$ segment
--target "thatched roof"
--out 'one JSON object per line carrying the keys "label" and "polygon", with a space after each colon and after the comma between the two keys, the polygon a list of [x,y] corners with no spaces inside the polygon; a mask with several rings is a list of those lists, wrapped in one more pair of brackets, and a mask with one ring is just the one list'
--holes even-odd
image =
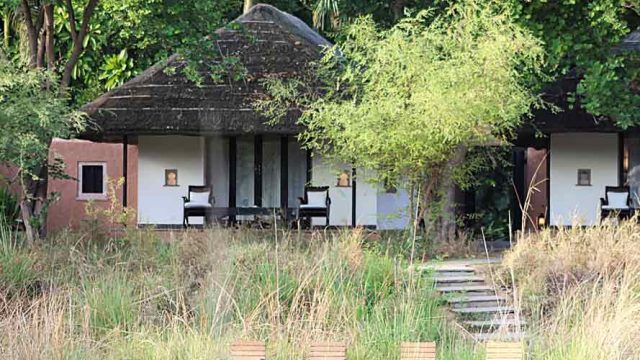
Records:
{"label": "thatched roof", "polygon": [[300,111],[291,108],[285,121],[275,126],[265,124],[266,120],[254,111],[252,103],[264,92],[260,81],[268,77],[285,77],[300,75],[309,63],[320,58],[324,48],[332,45],[299,19],[270,5],[259,4],[231,23],[236,25],[220,28],[212,38],[219,50],[213,57],[220,60],[222,54],[227,57],[237,57],[246,74],[241,81],[235,81],[228,75],[221,81],[213,81],[207,70],[203,71],[203,83],[198,87],[181,72],[186,62],[177,54],[162,62],[151,67],[132,80],[85,105],[82,109],[101,129],[85,136],[104,140],[125,135],[159,135],[169,134],[192,135],[213,133],[222,134],[292,134],[301,131],[296,121]]}
{"label": "thatched roof", "polygon": [[[542,96],[545,101],[554,105],[557,110],[543,109],[535,111],[532,118],[527,120],[518,132],[518,139],[514,142],[518,145],[533,146],[545,146],[547,139],[539,137],[540,134],[547,134],[569,132],[622,132],[620,128],[616,126],[615,121],[608,116],[596,116],[588,112],[581,106],[580,98],[574,99],[578,85],[583,76],[574,70],[544,89]],[[628,35],[619,43],[613,47],[613,53],[626,52],[640,52],[640,28]]]}
{"label": "thatched roof", "polygon": [[526,119],[523,125],[518,129],[517,138],[513,143],[519,146],[530,146],[538,148],[545,147],[548,143],[548,137],[542,136],[554,133],[577,132],[619,132],[620,130],[609,117],[596,116],[586,111],[580,104],[580,99],[573,99],[577,90],[577,86],[581,78],[573,71],[561,79],[551,84],[543,90],[542,97],[545,102],[553,105],[555,109],[547,108],[534,110],[531,118]]}
{"label": "thatched roof", "polygon": [[615,49],[619,51],[635,51],[640,52],[640,29],[636,29],[636,30],[632,32],[623,39],[620,43],[616,45]]}

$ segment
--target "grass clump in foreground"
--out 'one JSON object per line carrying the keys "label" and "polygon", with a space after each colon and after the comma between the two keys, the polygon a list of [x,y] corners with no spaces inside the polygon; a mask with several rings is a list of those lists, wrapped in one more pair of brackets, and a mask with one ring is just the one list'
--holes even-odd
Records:
{"label": "grass clump in foreground", "polygon": [[382,246],[365,246],[361,231],[315,234],[311,240],[280,232],[278,238],[265,232],[215,230],[171,235],[172,239],[161,239],[154,231],[132,230],[116,241],[97,242],[89,234],[63,233],[32,249],[21,247],[15,234],[3,228],[0,238],[6,253],[17,253],[16,262],[4,259],[12,256],[3,253],[0,271],[0,358],[25,359],[227,359],[230,342],[239,339],[257,339],[269,342],[269,359],[303,359],[311,341],[340,340],[348,342],[348,359],[397,359],[400,341],[437,341],[440,348],[439,359],[476,359],[471,345],[461,339],[449,327],[428,275],[408,272],[405,260],[387,255]]}
{"label": "grass clump in foreground", "polygon": [[522,238],[512,251],[506,254],[503,269],[514,282],[530,324],[530,351],[534,359],[551,360],[607,360],[640,359],[640,348],[636,345],[640,337],[640,227],[635,219],[618,225],[608,224],[587,228],[577,227],[548,230]]}

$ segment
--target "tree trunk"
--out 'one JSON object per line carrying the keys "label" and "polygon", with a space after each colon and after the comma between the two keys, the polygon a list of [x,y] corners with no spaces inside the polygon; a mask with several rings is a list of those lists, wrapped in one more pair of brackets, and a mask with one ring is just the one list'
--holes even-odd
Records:
{"label": "tree trunk", "polygon": [[38,34],[34,25],[31,13],[31,9],[29,5],[28,0],[22,0],[21,7],[21,11],[26,28],[27,34],[29,53],[29,66],[33,68],[37,67],[38,41]]}
{"label": "tree trunk", "polygon": [[32,246],[35,242],[35,233],[32,227],[31,220],[31,213],[30,208],[27,203],[27,200],[23,198],[20,202],[19,206],[21,215],[25,229],[26,238],[28,246]]}
{"label": "tree trunk", "polygon": [[404,10],[407,0],[394,0],[391,6],[394,18],[394,22],[400,19],[404,14]]}
{"label": "tree trunk", "polygon": [[419,208],[418,215],[415,221],[417,225],[422,221],[424,222],[425,230],[425,235],[426,237],[431,230],[432,226],[432,221],[426,216],[431,215],[433,208],[433,203],[438,186],[441,169],[441,167],[436,165],[431,167],[429,175],[423,182],[421,188],[421,194],[419,200]]}
{"label": "tree trunk", "polygon": [[49,4],[44,6],[45,26],[45,44],[47,63],[47,68],[51,71],[55,71],[55,60],[54,37],[54,11],[53,4]]}
{"label": "tree trunk", "polygon": [[254,1],[252,0],[244,0],[243,14],[244,13],[246,14],[254,5]]}
{"label": "tree trunk", "polygon": [[446,167],[447,171],[443,173],[442,179],[441,195],[442,193],[442,210],[439,217],[438,240],[439,242],[443,242],[451,240],[455,238],[457,228],[456,209],[456,186],[454,182],[452,170],[463,162],[467,150],[462,146],[458,146],[453,158],[447,162]]}
{"label": "tree trunk", "polygon": [[8,50],[10,45],[10,27],[11,13],[7,10],[3,15],[3,41],[4,47],[7,51]]}
{"label": "tree trunk", "polygon": [[72,72],[84,48],[83,43],[89,27],[89,22],[98,3],[98,0],[90,0],[84,10],[81,27],[79,31],[76,31],[75,16],[71,2],[71,0],[67,0],[67,9],[69,13],[70,28],[73,42],[73,49],[70,57],[65,64],[60,85],[60,93],[64,94],[70,84]]}
{"label": "tree trunk", "polygon": [[37,59],[37,63],[36,67],[39,68],[43,68],[44,66],[45,54],[46,32],[41,32],[39,36],[40,38],[39,43],[38,41]]}

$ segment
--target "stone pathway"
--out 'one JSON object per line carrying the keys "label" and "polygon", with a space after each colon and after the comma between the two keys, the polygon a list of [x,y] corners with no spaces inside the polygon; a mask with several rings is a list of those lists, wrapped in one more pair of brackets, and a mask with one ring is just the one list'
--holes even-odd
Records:
{"label": "stone pathway", "polygon": [[455,260],[428,264],[421,267],[426,271],[433,271],[436,288],[446,300],[459,325],[476,341],[488,341],[492,340],[505,341],[517,341],[522,339],[524,335],[523,327],[525,323],[520,317],[518,312],[511,305],[511,299],[495,284],[485,277],[484,273],[477,269],[501,262],[500,258],[485,259]]}

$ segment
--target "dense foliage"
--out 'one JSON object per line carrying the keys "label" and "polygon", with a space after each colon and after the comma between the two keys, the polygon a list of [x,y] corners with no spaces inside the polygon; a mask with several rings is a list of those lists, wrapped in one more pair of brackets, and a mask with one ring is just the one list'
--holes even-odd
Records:
{"label": "dense foliage", "polygon": [[640,24],[638,13],[640,5],[637,1],[621,0],[598,0],[592,1],[572,0],[552,1],[536,0],[524,2],[519,0],[514,0],[510,2],[519,22],[543,41],[547,58],[546,72],[552,81],[568,75],[580,77],[584,76],[573,99],[580,102],[591,114],[612,117],[621,128],[640,124],[640,117],[637,110],[640,102],[637,92],[638,68],[637,55],[630,53],[621,53],[614,50],[615,46]]}
{"label": "dense foliage", "polygon": [[[258,106],[268,115],[277,117],[285,101],[295,102],[305,109],[300,122],[309,129],[300,136],[306,145],[327,157],[351,163],[358,167],[375,170],[380,179],[392,184],[404,179],[417,184],[422,196],[421,210],[426,212],[439,189],[439,181],[448,176],[457,164],[451,162],[469,147],[501,142],[519,125],[521,117],[537,103],[537,98],[525,85],[527,79],[540,70],[542,63],[542,49],[537,40],[511,21],[508,14],[495,12],[492,7],[477,7],[477,3],[469,2],[451,7],[448,12],[435,18],[428,11],[404,20],[389,30],[379,29],[370,18],[360,19],[346,29],[346,40],[339,44],[340,51],[329,51],[319,70],[320,78],[314,82],[275,80],[267,84],[273,93],[273,98]],[[302,84],[314,84],[325,83],[324,92],[306,88]]]}
{"label": "dense foliage", "polygon": [[[34,198],[41,194],[34,189],[43,177],[60,175],[60,162],[55,160],[49,161],[49,148],[51,140],[55,137],[68,138],[84,127],[82,116],[71,111],[65,99],[59,97],[55,85],[55,78],[48,72],[44,70],[18,68],[11,62],[0,56],[0,163],[14,165],[18,171],[16,178],[11,180],[19,183],[23,191],[20,201],[24,220],[29,221],[28,217],[24,219],[27,208],[32,209],[37,200],[46,200]],[[49,84],[49,89],[43,89],[43,84]]]}

